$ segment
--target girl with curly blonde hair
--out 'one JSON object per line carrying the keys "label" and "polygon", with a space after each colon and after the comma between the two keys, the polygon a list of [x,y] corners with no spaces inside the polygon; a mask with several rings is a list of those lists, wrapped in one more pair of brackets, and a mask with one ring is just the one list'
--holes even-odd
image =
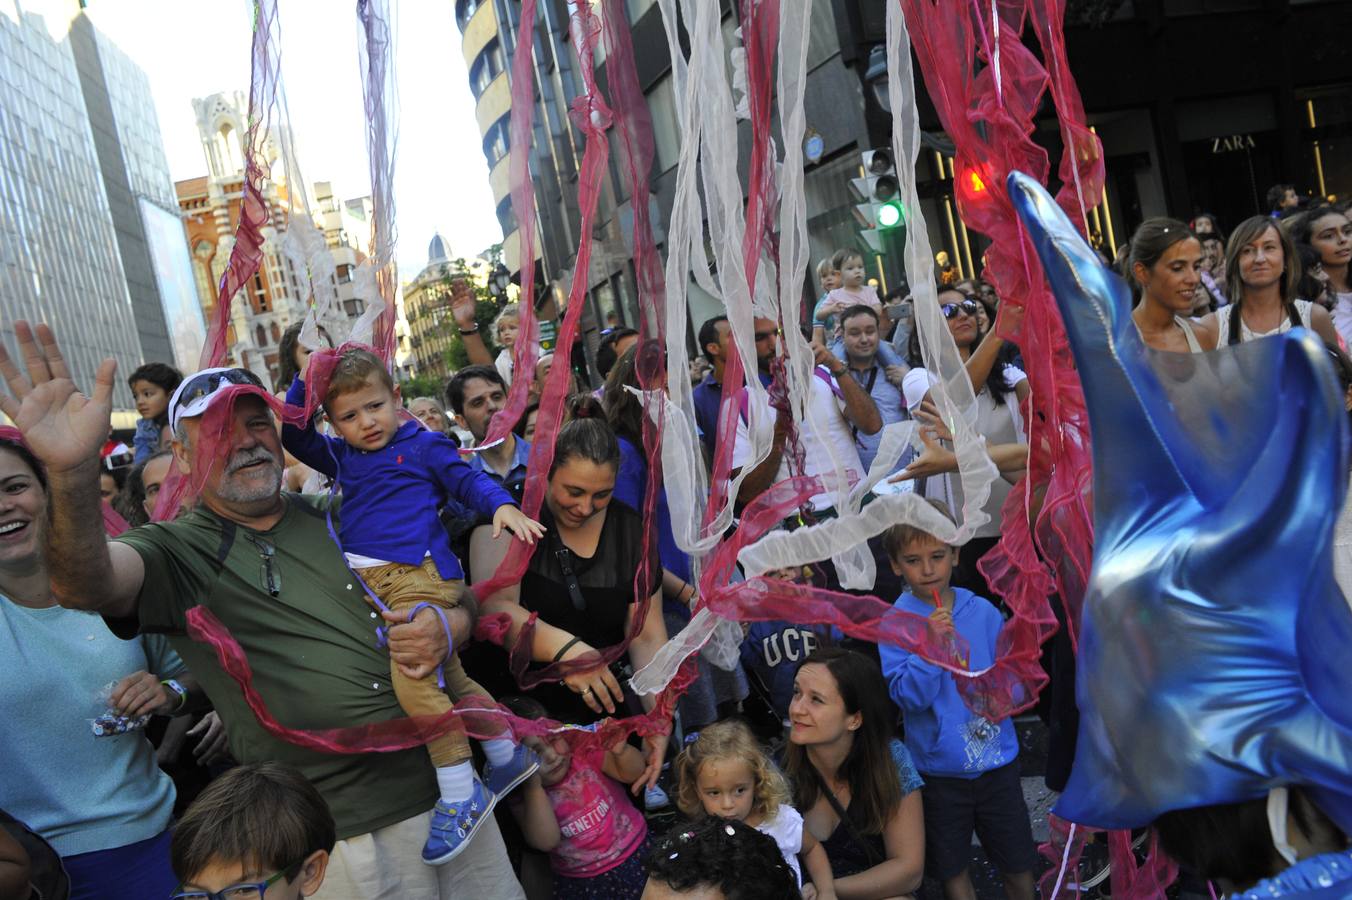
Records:
{"label": "girl with curly blonde hair", "polygon": [[801,885],[800,855],[813,883],[803,888],[804,899],[832,900],[836,897],[830,864],[820,843],[803,826],[802,816],[788,802],[791,796],[788,783],[745,724],[737,721],[722,721],[706,727],[681,753],[676,764],[678,782],[677,805],[682,812],[693,819],[709,818],[736,819],[774,838]]}

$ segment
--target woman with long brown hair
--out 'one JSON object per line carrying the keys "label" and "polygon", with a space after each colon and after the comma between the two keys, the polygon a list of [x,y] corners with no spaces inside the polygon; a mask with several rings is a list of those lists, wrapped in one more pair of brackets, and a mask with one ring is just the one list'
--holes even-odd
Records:
{"label": "woman with long brown hair", "polygon": [[799,669],[789,710],[791,726],[784,762],[793,789],[794,806],[803,813],[805,828],[824,845],[831,864],[836,892],[839,898],[889,898],[913,893],[920,885],[924,863],[924,824],[920,788],[924,785],[904,745],[891,734],[897,716],[877,665],[861,653],[837,647],[824,647],[813,652]]}
{"label": "woman with long brown hair", "polygon": [[1232,302],[1205,319],[1204,326],[1216,328],[1220,344],[1235,344],[1287,331],[1296,326],[1313,330],[1323,341],[1337,343],[1336,333],[1328,311],[1308,300],[1296,297],[1296,286],[1300,277],[1299,261],[1290,238],[1269,217],[1255,216],[1242,222],[1231,235],[1226,254],[1227,294]]}

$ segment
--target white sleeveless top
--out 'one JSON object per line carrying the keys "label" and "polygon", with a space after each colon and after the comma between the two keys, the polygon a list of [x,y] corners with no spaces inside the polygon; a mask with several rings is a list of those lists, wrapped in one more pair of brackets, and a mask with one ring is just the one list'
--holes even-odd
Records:
{"label": "white sleeveless top", "polygon": [[[1287,332],[1293,327],[1288,315],[1283,314],[1277,327],[1273,330],[1261,333],[1254,333],[1240,317],[1240,343]],[[1235,307],[1233,303],[1220,308],[1216,311],[1218,330],[1218,344],[1225,345],[1228,341],[1231,314],[1234,314]],[[1312,308],[1312,301],[1296,299],[1294,303],[1302,327],[1311,328]]]}

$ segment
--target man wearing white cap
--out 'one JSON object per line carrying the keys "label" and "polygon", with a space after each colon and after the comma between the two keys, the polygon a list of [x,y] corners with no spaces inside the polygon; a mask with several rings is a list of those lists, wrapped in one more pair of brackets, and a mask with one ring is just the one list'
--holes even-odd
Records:
{"label": "man wearing white cap", "polygon": [[[199,490],[199,504],[172,522],[153,523],[106,542],[99,508],[98,451],[108,431],[115,362],[103,361],[91,398],[77,392],[49,328],[14,325],[28,377],[0,347],[0,373],[13,396],[0,396],[0,410],[13,419],[50,475],[51,523],[47,550],[53,591],[62,606],[98,611],[122,637],[141,632],[165,633],[205,689],[228,729],[232,754],[242,763],[276,760],[296,767],[316,785],[335,815],[339,839],[320,898],[446,898],[456,896],[522,898],[495,823],[487,822],[465,851],[447,866],[428,868],[418,857],[438,791],[432,769],[422,748],[388,753],[320,753],[280,739],[261,727],[238,684],[223,670],[212,647],[187,637],[188,620],[209,612],[237,639],[252,670],[254,691],[284,728],[312,731],[380,723],[403,715],[388,679],[390,658],[416,678],[430,674],[449,651],[441,622],[431,610],[389,630],[389,654],[375,643],[377,624],[328,529],[325,499],[282,493],[283,450],[264,389],[253,374],[241,369],[210,369],[185,379],[168,407],[178,468]],[[468,605],[446,612],[455,643],[468,640],[474,622]],[[228,404],[220,440],[202,433],[203,415],[221,401]]]}

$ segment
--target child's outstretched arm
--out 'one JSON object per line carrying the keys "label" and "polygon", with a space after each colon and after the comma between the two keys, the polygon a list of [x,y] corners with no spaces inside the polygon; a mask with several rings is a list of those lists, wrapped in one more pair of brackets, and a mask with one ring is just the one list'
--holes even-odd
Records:
{"label": "child's outstretched arm", "polygon": [[[287,452],[304,464],[332,478],[336,476],[334,457],[330,454],[328,439],[315,426],[314,421],[311,420],[302,428],[284,422],[282,426],[282,437],[283,445]],[[304,408],[306,397],[306,388],[304,382],[298,374],[288,390],[286,398],[286,404]]]}
{"label": "child's outstretched arm", "polygon": [[521,829],[526,844],[536,850],[547,853],[553,851],[561,841],[561,834],[557,820],[537,771],[517,790],[512,792],[507,799],[509,808]]}
{"label": "child's outstretched arm", "polygon": [[636,781],[646,772],[647,762],[643,752],[629,744],[626,738],[622,738],[614,745],[607,750],[601,770],[610,777],[627,785]]}
{"label": "child's outstretched arm", "polygon": [[532,544],[545,533],[545,528],[538,522],[525,515],[515,504],[504,504],[495,511],[493,518],[493,538],[497,539],[504,529],[511,532],[516,538],[528,544]]}
{"label": "child's outstretched arm", "polygon": [[[818,840],[804,827],[802,833],[802,848],[799,854],[804,867],[811,878],[816,900],[836,900],[833,874],[827,854]],[[807,888],[805,887],[803,896],[807,897]]]}

